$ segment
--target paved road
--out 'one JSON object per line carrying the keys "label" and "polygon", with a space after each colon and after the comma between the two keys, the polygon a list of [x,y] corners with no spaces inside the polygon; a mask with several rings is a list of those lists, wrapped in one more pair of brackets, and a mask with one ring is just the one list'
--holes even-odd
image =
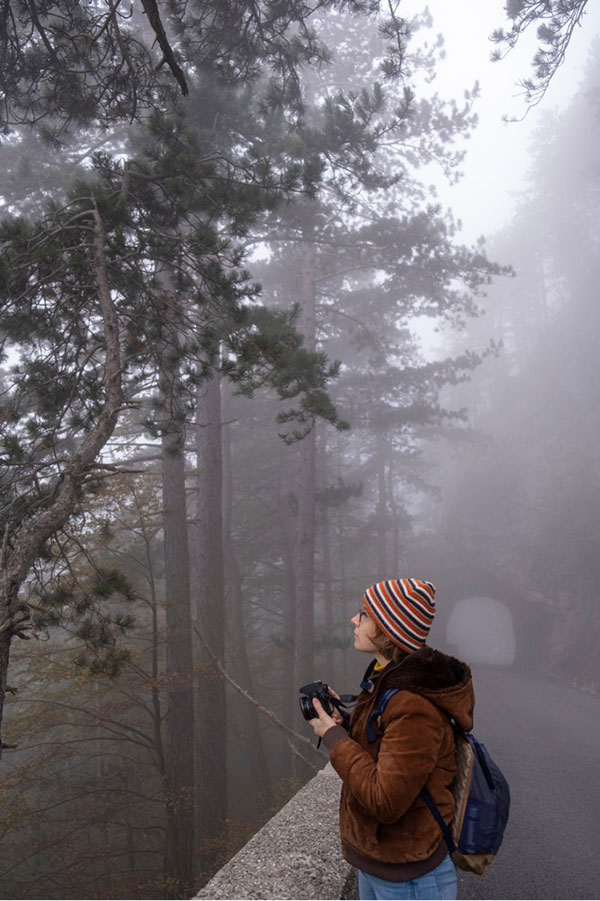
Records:
{"label": "paved road", "polygon": [[557,683],[526,676],[511,669],[474,668],[476,703],[474,732],[486,745],[506,775],[511,788],[511,815],[499,855],[483,877],[461,873],[459,879],[459,899],[600,899],[600,699],[575,691]]}

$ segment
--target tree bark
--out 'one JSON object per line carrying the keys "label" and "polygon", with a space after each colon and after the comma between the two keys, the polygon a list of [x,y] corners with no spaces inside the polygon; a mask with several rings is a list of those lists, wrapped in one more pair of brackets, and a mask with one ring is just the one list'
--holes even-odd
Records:
{"label": "tree bark", "polygon": [[[162,427],[162,465],[164,524],[168,694],[166,768],[168,788],[167,804],[171,806],[172,816],[168,818],[165,866],[169,895],[176,897],[190,895],[194,889],[195,875],[195,854],[194,813],[195,803],[193,717],[193,658],[185,479],[185,422],[178,359],[178,338],[176,326],[164,321],[165,337],[161,354],[160,391],[164,406],[165,420]],[[169,311],[174,300],[170,297],[170,303],[165,305],[165,320],[172,318]]]}
{"label": "tree bark", "polygon": [[[223,487],[223,541],[225,580],[228,590],[228,609],[231,640],[231,670],[235,679],[251,696],[255,695],[250,668],[246,639],[242,584],[242,576],[240,572],[232,532],[233,479],[231,453],[230,386],[226,385],[222,391],[222,414],[223,420],[222,435]],[[262,732],[256,709],[245,703],[241,708],[240,714],[242,719],[241,730],[243,744],[246,749],[250,781],[260,795],[264,806],[269,805],[272,800],[266,756]]]}
{"label": "tree bark", "polygon": [[[280,684],[280,695],[285,701],[279,712],[284,723],[291,728],[297,727],[299,719],[297,712],[298,685],[294,668],[294,652],[296,628],[297,602],[296,596],[297,586],[296,581],[295,542],[293,531],[296,526],[297,512],[290,501],[289,486],[294,483],[296,473],[293,467],[296,462],[288,447],[282,447],[279,465],[277,488],[278,515],[281,553],[285,579],[285,629],[283,646],[284,652],[283,664],[279,678]],[[293,758],[286,752],[280,768],[282,772],[291,777],[293,773]]]}
{"label": "tree bark", "polygon": [[[343,622],[345,626],[359,605],[359,597],[350,614],[348,607],[347,574],[345,552],[346,543],[345,532],[345,505],[340,503],[337,514],[336,528],[339,559],[339,596],[341,600]],[[342,677],[344,685],[350,685],[350,656],[349,652],[342,652]],[[337,462],[337,475],[340,482],[342,477],[342,453],[339,435],[336,440]]]}
{"label": "tree bark", "polygon": [[[198,586],[195,608],[198,631],[216,658],[224,660],[225,640],[222,500],[222,471],[220,378],[215,374],[202,383],[197,393],[196,429],[197,473],[196,549],[198,573]],[[215,841],[222,831],[226,816],[226,706],[224,681],[214,665],[204,645],[201,641],[198,648],[199,669],[196,696],[197,732],[197,750],[196,778],[200,801],[197,820],[199,865],[202,872],[208,872],[214,859]]]}
{"label": "tree bark", "polygon": [[[278,516],[280,529],[281,551],[284,567],[287,591],[286,597],[285,616],[288,632],[285,638],[289,636],[292,648],[294,641],[297,605],[296,600],[296,581],[294,552],[295,552],[293,531],[296,517],[292,512],[293,508],[290,502],[290,496],[285,494],[285,489],[292,483],[295,473],[291,472],[289,449],[285,447],[282,451],[279,463],[277,490]],[[289,678],[293,690],[293,666],[290,666]]]}
{"label": "tree bark", "polygon": [[387,570],[387,512],[385,466],[385,445],[382,435],[377,437],[378,449],[378,495],[376,519],[377,523],[376,531],[377,539],[376,560],[377,558],[377,570],[376,579],[377,581],[389,578],[386,574]]}
{"label": "tree bark", "polygon": [[[300,459],[298,481],[298,517],[296,547],[296,619],[294,657],[294,678],[297,687],[313,680],[314,607],[315,506],[316,480],[316,425],[300,443],[299,453]],[[303,246],[300,330],[304,336],[304,342],[307,349],[313,351],[316,345],[315,298],[315,275],[316,255],[314,241],[308,238]],[[301,713],[296,707],[297,732],[301,726]]]}
{"label": "tree bark", "polygon": [[[159,625],[158,609],[159,605],[150,537],[141,503],[134,488],[133,494],[138,515],[139,527],[143,538],[151,605],[152,626],[151,637],[151,694],[152,730],[156,767],[163,789],[165,802],[166,846],[169,850],[177,845],[177,809],[170,801],[169,779],[166,748],[164,742],[162,726],[163,716],[163,706],[161,702],[160,669],[160,658],[163,635]],[[170,863],[165,869],[165,875],[174,869]],[[165,855],[166,861],[170,858],[170,853]]]}
{"label": "tree bark", "polygon": [[[334,611],[332,577],[331,546],[330,533],[329,510],[327,503],[323,502],[320,507],[319,530],[321,549],[321,559],[323,594],[324,634],[324,647],[331,669],[335,656],[335,649],[330,642],[334,633]],[[327,462],[327,448],[324,434],[322,434],[318,450],[318,486],[321,491],[326,492],[328,483]]]}
{"label": "tree bark", "polygon": [[392,578],[398,578],[400,574],[404,562],[403,557],[403,546],[399,513],[394,491],[394,468],[392,462],[390,461],[387,468],[388,496],[388,502],[391,516],[392,534],[391,566],[390,573]]}

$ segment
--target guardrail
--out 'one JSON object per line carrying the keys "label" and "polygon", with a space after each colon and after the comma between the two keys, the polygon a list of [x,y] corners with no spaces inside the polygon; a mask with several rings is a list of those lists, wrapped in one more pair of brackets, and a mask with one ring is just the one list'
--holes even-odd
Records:
{"label": "guardrail", "polygon": [[217,872],[195,897],[201,899],[312,899],[344,899],[357,898],[355,871],[342,859],[339,840],[338,809],[341,783],[339,778],[329,763],[312,779],[270,820],[252,838],[223,868]]}

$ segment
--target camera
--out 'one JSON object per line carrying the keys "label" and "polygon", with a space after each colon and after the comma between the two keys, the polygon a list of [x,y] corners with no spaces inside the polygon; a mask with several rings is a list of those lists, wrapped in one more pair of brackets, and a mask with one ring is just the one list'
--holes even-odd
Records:
{"label": "camera", "polygon": [[321,681],[316,681],[301,687],[298,692],[304,696],[299,699],[300,709],[305,720],[309,720],[318,717],[312,702],[314,698],[318,698],[324,710],[327,714],[332,715],[334,707],[340,709],[340,701],[329,694],[327,684]]}

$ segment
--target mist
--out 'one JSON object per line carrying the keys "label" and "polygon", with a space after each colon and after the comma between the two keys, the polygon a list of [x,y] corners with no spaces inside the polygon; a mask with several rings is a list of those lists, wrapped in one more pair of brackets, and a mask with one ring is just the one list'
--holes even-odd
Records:
{"label": "mist", "polygon": [[[581,799],[580,825],[572,824],[571,859],[551,869],[546,832],[526,851],[527,871],[547,870],[533,886],[511,863],[478,890],[465,882],[460,897],[574,897],[593,897],[600,874],[591,856],[594,792],[560,782],[556,772],[596,758],[591,723],[600,693],[598,584],[600,561],[599,259],[600,23],[598,9],[586,11],[565,47],[565,61],[540,76],[531,65],[542,38],[524,30],[512,51],[493,31],[512,28],[502,3],[398,4],[393,13],[322,0],[305,22],[296,8],[266,16],[266,4],[200,3],[162,15],[162,31],[140,8],[108,15],[101,2],[67,28],[56,3],[32,27],[25,3],[0,49],[3,78],[0,192],[0,498],[3,572],[0,601],[3,839],[0,849],[0,898],[189,898],[326,763],[298,709],[298,687],[319,678],[343,693],[354,692],[370,659],[353,649],[351,620],[371,582],[408,576],[435,583],[437,611],[429,643],[473,666],[476,701],[475,731],[505,762],[517,807],[508,853],[517,854],[532,824],[523,811],[544,776],[557,780],[558,813],[548,801],[540,820],[561,822],[572,791]],[[580,732],[581,752],[566,739]]]}

